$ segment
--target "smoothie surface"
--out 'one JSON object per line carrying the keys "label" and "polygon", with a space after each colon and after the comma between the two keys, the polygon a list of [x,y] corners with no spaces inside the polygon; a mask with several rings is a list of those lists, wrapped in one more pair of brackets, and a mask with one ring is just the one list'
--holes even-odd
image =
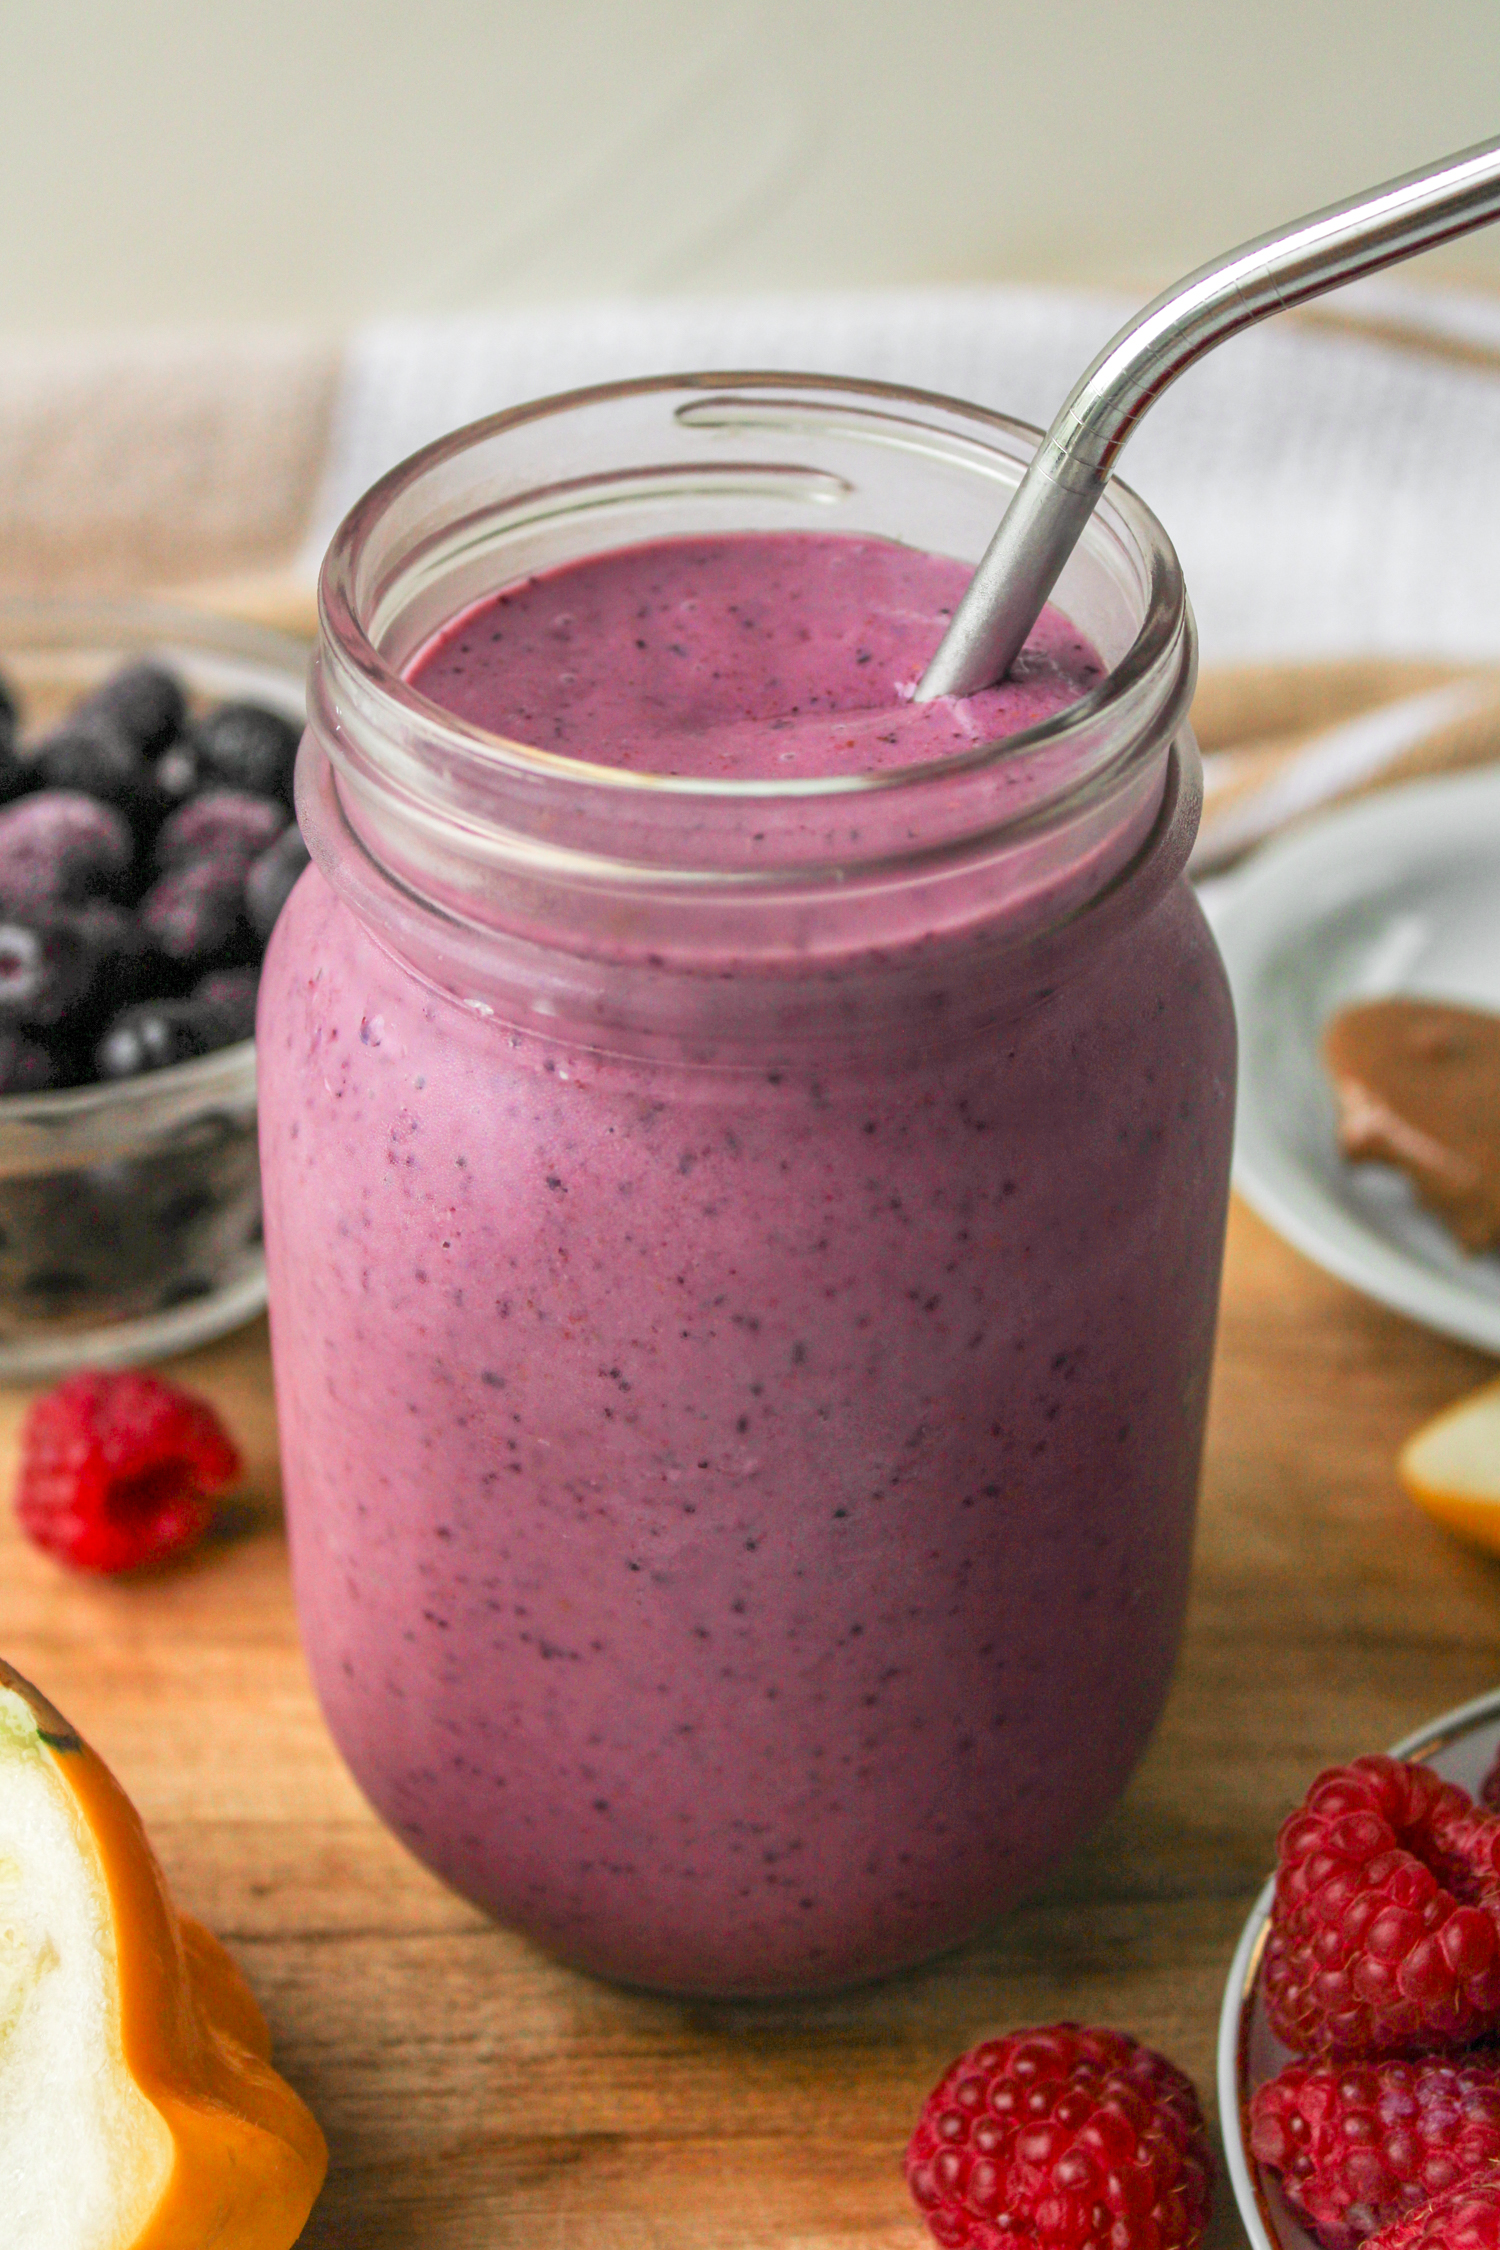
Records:
{"label": "smoothie surface", "polygon": [[456,618],[419,652],[408,673],[412,686],[455,715],[490,732],[575,759],[637,771],[726,780],[807,779],[920,765],[1020,733],[1053,717],[1096,687],[1105,670],[1097,651],[1059,610],[1046,609],[1006,681],[973,697],[916,704],[910,696],[972,574],[967,564],[883,540],[809,533],[742,533],[644,544],[599,554],[508,586]]}

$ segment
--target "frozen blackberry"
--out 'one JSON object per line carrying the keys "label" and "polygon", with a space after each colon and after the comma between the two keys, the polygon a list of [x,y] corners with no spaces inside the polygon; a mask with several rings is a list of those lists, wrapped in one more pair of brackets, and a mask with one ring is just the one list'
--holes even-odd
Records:
{"label": "frozen blackberry", "polygon": [[195,860],[238,854],[246,867],[269,847],[287,825],[288,813],[281,801],[239,790],[220,787],[193,796],[166,820],[157,839],[157,860],[164,869],[185,865]]}
{"label": "frozen blackberry", "polygon": [[85,997],[98,967],[98,956],[86,935],[67,915],[48,913],[0,921],[0,1028],[58,1026]]}
{"label": "frozen blackberry", "polygon": [[136,814],[151,796],[149,772],[141,750],[105,713],[78,713],[56,728],[37,745],[34,761],[42,784],[51,789],[82,793]]}
{"label": "frozen blackberry", "polygon": [[245,882],[245,906],[250,923],[262,941],[267,940],[280,912],[301,874],[309,863],[310,855],[297,826],[293,822],[250,867]]}
{"label": "frozen blackberry", "polygon": [[237,852],[196,860],[166,872],[140,902],[139,919],[148,940],[170,961],[206,971],[211,965],[229,966],[252,957],[257,947],[243,912],[244,860]]}
{"label": "frozen blackberry", "polygon": [[54,901],[79,898],[91,889],[107,887],[128,870],[135,850],[130,828],[118,808],[75,790],[45,789],[0,811],[0,910],[17,914]]}
{"label": "frozen blackberry", "polygon": [[208,772],[226,787],[278,798],[290,808],[292,804],[292,777],[301,730],[277,713],[253,703],[227,703],[197,722],[193,730],[194,740]]}
{"label": "frozen blackberry", "polygon": [[180,733],[186,722],[186,706],[182,688],[174,676],[162,666],[141,662],[121,667],[75,709],[73,719],[89,722],[100,718],[129,741],[144,758],[155,757]]}

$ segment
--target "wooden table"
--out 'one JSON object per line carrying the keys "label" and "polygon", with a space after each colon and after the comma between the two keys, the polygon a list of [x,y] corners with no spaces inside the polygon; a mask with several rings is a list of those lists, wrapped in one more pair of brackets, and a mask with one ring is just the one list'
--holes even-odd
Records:
{"label": "wooden table", "polygon": [[[218,1401],[251,1456],[248,1493],[212,1549],[175,1577],[131,1588],[80,1584],[0,1525],[0,1650],[55,1698],[111,1763],[143,1812],[179,1901],[223,1934],[267,2008],[280,2063],[323,2120],[333,2150],[329,2185],[303,2239],[310,2250],[493,2250],[583,2243],[601,2250],[820,2250],[824,2244],[919,2250],[898,2159],[921,2098],[952,2055],[988,2030],[1073,2016],[1122,2026],[1165,2048],[1210,2096],[1217,2008],[1235,1934],[1268,1865],[1278,1821],[1320,1765],[1378,1746],[1497,1680],[1500,1566],[1443,1535],[1403,1499],[1392,1473],[1397,1444],[1419,1420],[1491,1372],[1488,1362],[1377,1309],[1313,1270],[1240,1208],[1232,1223],[1199,1547],[1186,1647],[1163,1728],[1121,1807],[1047,1892],[960,1953],[885,1985],[819,2004],[692,2006],[619,1993],[561,1969],[451,1897],[374,1823],[321,1727],[298,1649],[287,1583],[263,1328],[192,1356],[179,1373]],[[0,1445],[12,1447],[23,1399],[0,1397]],[[1237,2237],[1227,2183],[1221,2183],[1215,2241]]]}

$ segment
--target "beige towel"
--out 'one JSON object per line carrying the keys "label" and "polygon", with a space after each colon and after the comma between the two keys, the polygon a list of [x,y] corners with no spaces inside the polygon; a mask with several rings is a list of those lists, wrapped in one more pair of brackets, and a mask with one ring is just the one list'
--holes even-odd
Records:
{"label": "beige towel", "polygon": [[340,365],[340,352],[302,337],[251,333],[233,338],[147,337],[27,345],[8,342],[0,356],[0,595],[89,589],[144,589],[286,569],[305,535],[325,454]]}
{"label": "beige towel", "polygon": [[1500,670],[1375,660],[1294,667],[1253,667],[1205,674],[1193,709],[1204,757],[1206,805],[1191,870],[1200,875],[1223,871],[1262,841],[1339,803],[1405,781],[1454,772],[1500,759]]}

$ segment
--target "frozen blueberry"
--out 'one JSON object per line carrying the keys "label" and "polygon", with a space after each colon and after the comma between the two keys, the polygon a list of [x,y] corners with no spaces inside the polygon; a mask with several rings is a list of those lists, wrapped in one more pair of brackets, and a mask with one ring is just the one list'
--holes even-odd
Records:
{"label": "frozen blueberry", "polygon": [[139,919],[147,938],[170,962],[207,969],[211,965],[228,965],[254,955],[254,941],[243,913],[245,862],[237,852],[199,859],[165,873],[140,902]]}
{"label": "frozen blueberry", "polygon": [[130,867],[134,848],[130,828],[117,808],[74,790],[45,789],[0,811],[0,911],[18,913],[49,902],[79,898],[91,889],[108,887]]}
{"label": "frozen blueberry", "polygon": [[5,680],[0,677],[0,803],[9,802],[35,787],[39,777],[32,761],[21,756],[17,750],[18,708],[14,695]]}
{"label": "frozen blueberry", "polygon": [[310,855],[297,827],[292,823],[250,867],[245,882],[245,906],[251,925],[262,940],[267,940],[286,900],[309,861]]}
{"label": "frozen blueberry", "polygon": [[161,666],[142,661],[117,670],[74,710],[74,719],[89,721],[100,718],[122,735],[147,759],[159,754],[182,730],[187,720],[184,693],[177,679]]}
{"label": "frozen blueberry", "polygon": [[163,868],[181,866],[198,859],[238,855],[246,866],[265,851],[287,825],[288,813],[281,802],[237,789],[210,789],[182,804],[164,823],[157,841],[157,860]]}
{"label": "frozen blueberry", "polygon": [[98,1077],[103,1080],[117,1080],[168,1067],[204,1051],[195,1043],[193,1006],[189,1000],[150,1000],[125,1009],[112,1021],[93,1053]]}
{"label": "frozen blueberry", "polygon": [[36,746],[35,761],[41,783],[48,788],[80,792],[135,813],[150,799],[150,774],[140,748],[104,713],[76,713],[49,734]]}
{"label": "frozen blueberry", "polygon": [[[113,1080],[167,1067],[221,1049],[253,1034],[254,1008],[254,975],[248,971],[248,987],[231,988],[231,978],[209,979],[189,999],[149,1000],[122,1011],[112,1022],[95,1048],[94,1063],[100,1079]],[[223,985],[221,990],[205,990],[205,986]]]}
{"label": "frozen blueberry", "polygon": [[34,758],[0,750],[0,804],[8,804],[40,789],[42,777]]}
{"label": "frozen blueberry", "polygon": [[190,735],[179,736],[157,759],[151,769],[152,790],[162,811],[168,814],[196,793],[203,785],[203,768],[200,754]]}
{"label": "frozen blueberry", "polygon": [[125,1006],[164,990],[172,978],[172,969],[155,950],[136,916],[110,901],[91,900],[59,917],[71,923],[94,954],[95,973],[79,1004],[84,1035],[91,1045],[100,1025]]}
{"label": "frozen blueberry", "polygon": [[213,1046],[230,1045],[254,1036],[260,970],[255,965],[210,973],[195,986],[190,997],[192,1005],[202,1012],[205,1023],[215,1028],[218,1034],[209,1042]]}
{"label": "frozen blueberry", "polygon": [[65,914],[44,912],[0,921],[0,1029],[18,1025],[45,1028],[59,1025],[84,998],[97,971],[99,957],[83,931]]}
{"label": "frozen blueberry", "polygon": [[274,711],[252,703],[228,703],[197,722],[192,733],[207,770],[226,787],[279,798],[290,808],[292,801],[292,777],[301,730]]}
{"label": "frozen blueberry", "polygon": [[43,1046],[13,1031],[0,1031],[0,1095],[37,1093],[56,1087],[62,1082],[63,1074],[55,1057]]}

